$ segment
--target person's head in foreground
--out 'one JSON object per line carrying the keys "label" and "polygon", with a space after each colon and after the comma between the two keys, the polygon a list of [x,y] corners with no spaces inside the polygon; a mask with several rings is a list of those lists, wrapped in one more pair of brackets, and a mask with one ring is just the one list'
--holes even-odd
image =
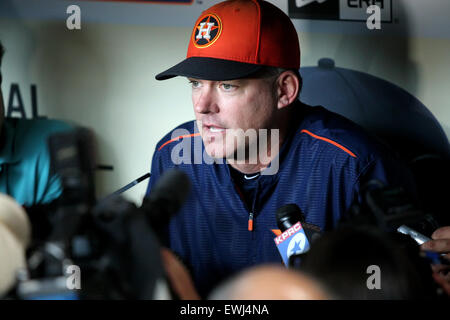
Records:
{"label": "person's head in foreground", "polygon": [[330,294],[322,288],[320,284],[311,277],[295,270],[291,270],[279,265],[261,265],[244,271],[225,281],[213,290],[209,298],[211,300],[324,300],[332,298]]}
{"label": "person's head in foreground", "polygon": [[419,246],[406,235],[385,233],[375,227],[363,226],[359,227],[345,226],[325,234],[314,243],[300,265],[300,270],[318,279],[330,293],[339,299],[428,299],[435,298],[436,292],[436,287],[433,282],[431,269],[429,264],[425,259],[421,258]]}

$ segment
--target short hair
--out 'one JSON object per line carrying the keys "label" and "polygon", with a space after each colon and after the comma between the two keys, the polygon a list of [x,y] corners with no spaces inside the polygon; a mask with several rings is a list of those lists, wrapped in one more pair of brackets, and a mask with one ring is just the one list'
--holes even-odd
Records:
{"label": "short hair", "polygon": [[303,85],[303,80],[298,69],[290,69],[275,67],[268,66],[264,66],[264,67],[252,75],[251,77],[256,78],[269,78],[277,76],[286,71],[290,71],[294,73],[294,75],[298,78],[299,82],[299,87],[298,94],[296,98],[298,99],[299,96]]}

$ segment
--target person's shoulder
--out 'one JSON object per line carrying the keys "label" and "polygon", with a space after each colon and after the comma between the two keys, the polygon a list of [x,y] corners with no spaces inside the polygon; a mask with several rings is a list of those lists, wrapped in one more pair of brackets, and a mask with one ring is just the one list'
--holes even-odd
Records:
{"label": "person's shoulder", "polygon": [[46,119],[18,119],[10,118],[5,120],[11,131],[14,137],[14,142],[16,153],[19,155],[26,155],[28,156],[40,150],[43,152],[47,152],[47,148],[48,138],[53,134],[68,131],[74,128],[74,126],[66,122],[60,120]]}
{"label": "person's shoulder", "polygon": [[369,161],[375,158],[389,153],[388,147],[383,142],[360,126],[348,119],[321,106],[310,106],[302,104],[302,118],[298,130],[303,139],[309,139],[310,143],[316,143],[320,141],[327,147],[326,150],[336,154],[350,157],[361,160]]}
{"label": "person's shoulder", "polygon": [[159,153],[162,152],[168,152],[177,144],[175,143],[185,139],[194,139],[201,136],[196,126],[195,119],[184,123],[176,127],[171,130],[161,139],[159,141],[156,146],[155,151]]}
{"label": "person's shoulder", "polygon": [[25,137],[32,139],[44,138],[58,132],[68,131],[74,128],[74,125],[67,122],[61,120],[49,119],[15,119],[11,118],[4,120],[8,122],[13,126],[17,136],[20,137]]}
{"label": "person's shoulder", "polygon": [[[196,126],[195,121],[188,121],[170,130],[156,145],[151,164],[152,178],[149,183],[149,187],[147,191],[147,195],[151,187],[163,171],[173,168],[184,162],[179,158],[180,152],[173,152],[174,148],[180,144],[181,142],[185,147],[187,142],[190,148],[191,147],[195,139],[200,136]],[[192,158],[193,153],[187,155],[186,150],[181,153],[185,157]]]}

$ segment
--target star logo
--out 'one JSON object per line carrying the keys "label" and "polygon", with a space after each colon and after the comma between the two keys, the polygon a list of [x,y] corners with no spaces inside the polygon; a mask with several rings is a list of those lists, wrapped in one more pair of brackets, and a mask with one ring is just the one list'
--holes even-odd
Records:
{"label": "star logo", "polygon": [[300,231],[293,236],[288,245],[287,248],[286,252],[287,256],[289,256],[293,254],[300,254],[305,252],[309,250],[309,243],[303,231]]}
{"label": "star logo", "polygon": [[291,254],[294,254],[301,251],[301,245],[300,247],[301,242],[299,240],[297,243],[297,240],[291,250]]}
{"label": "star logo", "polygon": [[200,48],[204,48],[208,47],[214,43],[219,37],[221,33],[222,29],[222,25],[221,21],[219,17],[213,14],[206,14],[199,19],[199,21],[193,31],[192,38],[193,44],[194,42],[195,47]]}

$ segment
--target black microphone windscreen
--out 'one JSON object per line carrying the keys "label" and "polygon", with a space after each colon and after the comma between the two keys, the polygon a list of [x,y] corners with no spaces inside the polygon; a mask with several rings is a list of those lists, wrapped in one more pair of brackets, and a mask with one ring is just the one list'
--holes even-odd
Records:
{"label": "black microphone windscreen", "polygon": [[276,214],[278,228],[283,232],[292,226],[299,221],[303,223],[305,220],[304,216],[300,208],[295,204],[286,204],[288,205],[284,205],[277,209]]}
{"label": "black microphone windscreen", "polygon": [[178,207],[183,203],[189,193],[191,187],[189,177],[182,170],[173,169],[165,172],[156,183],[150,193],[149,198],[150,201],[156,201],[160,199],[168,199]]}
{"label": "black microphone windscreen", "polygon": [[161,231],[169,222],[173,215],[175,215],[179,210],[190,192],[191,185],[189,177],[182,170],[172,169],[165,172],[158,180],[151,190],[150,195],[144,198],[141,208],[146,212],[149,221],[158,236]]}

